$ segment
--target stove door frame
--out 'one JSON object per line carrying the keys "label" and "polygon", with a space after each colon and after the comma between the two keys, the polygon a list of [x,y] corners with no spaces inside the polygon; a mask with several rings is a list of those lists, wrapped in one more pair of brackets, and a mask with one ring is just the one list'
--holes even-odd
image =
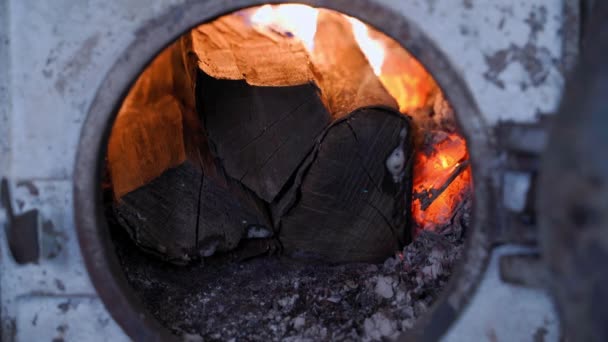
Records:
{"label": "stove door frame", "polygon": [[[223,14],[246,7],[275,1],[192,1],[171,8],[167,13],[141,27],[134,42],[118,55],[115,63],[104,79],[89,110],[81,134],[74,173],[74,211],[79,243],[88,272],[97,291],[109,312],[131,338],[137,340],[158,341],[176,338],[151,316],[137,300],[131,290],[113,252],[101,203],[100,183],[103,160],[110,130],[118,108],[130,86],[145,67],[161,50],[189,29]],[[395,39],[409,50],[433,75],[454,108],[460,125],[467,140],[472,165],[475,196],[473,226],[469,231],[462,261],[437,301],[404,338],[422,341],[435,341],[445,333],[471,298],[488,263],[493,236],[498,224],[496,220],[497,184],[497,153],[488,128],[466,84],[439,47],[418,28],[411,20],[375,2],[363,0],[341,1],[301,1],[312,6],[332,9],[358,18],[374,26]]]}

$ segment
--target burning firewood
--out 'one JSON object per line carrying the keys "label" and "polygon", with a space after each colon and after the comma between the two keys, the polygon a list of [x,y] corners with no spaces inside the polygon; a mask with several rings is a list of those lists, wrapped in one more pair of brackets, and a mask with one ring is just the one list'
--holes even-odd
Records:
{"label": "burning firewood", "polygon": [[[309,160],[303,166],[295,182],[281,201],[273,206],[273,213],[280,229],[280,235],[286,251],[296,255],[341,262],[348,261],[379,261],[410,240],[409,201],[411,189],[411,172],[412,150],[409,121],[397,112],[385,108],[370,107],[357,110],[334,123],[321,138]],[[292,203],[289,207],[283,202]]]}
{"label": "burning firewood", "polygon": [[453,217],[458,215],[457,211],[463,208],[458,205],[471,195],[470,179],[471,175],[469,158],[464,139],[456,134],[438,130],[427,130],[415,156],[414,168],[415,167],[412,210],[417,230],[427,229],[434,230],[442,230],[444,226],[451,224]]}
{"label": "burning firewood", "polygon": [[[466,142],[459,133],[452,109],[426,68],[395,41],[352,17],[297,4],[259,6],[230,14],[193,29],[155,59],[132,88],[120,111],[110,142],[103,187],[115,250],[130,282],[142,292],[146,303],[156,307],[159,320],[197,337],[253,337],[281,339],[297,330],[304,334],[333,330],[331,339],[394,338],[398,329],[409,329],[416,318],[425,311],[448,278],[462,248],[463,239],[471,221],[472,185]],[[243,265],[229,262],[270,254],[277,250],[286,255],[325,263],[269,258],[261,258]],[[186,315],[214,323],[201,326],[199,320],[192,321],[194,328],[180,323]],[[181,264],[202,261],[178,272],[163,262]],[[168,301],[157,298],[158,288],[168,294]],[[140,254],[140,249],[159,258],[160,262]],[[269,282],[262,274],[282,276]],[[233,315],[230,305],[247,315]],[[378,267],[357,262],[382,262]],[[269,335],[259,327],[271,327]]]}
{"label": "burning firewood", "polygon": [[210,151],[205,133],[196,114],[194,88],[195,73],[190,70],[188,57],[184,52],[189,45],[188,40],[179,40],[158,56],[137,80],[121,107],[109,141],[108,152],[107,176],[114,196],[113,212],[120,223],[142,249],[175,263],[181,263],[216,250],[220,251],[233,249],[243,236],[245,228],[252,226],[270,226],[269,216],[264,213],[264,205],[261,200],[238,182],[228,178]]}
{"label": "burning firewood", "polygon": [[372,105],[383,105],[391,108],[398,109],[397,103],[385,89],[367,60],[355,38],[352,24],[342,15],[335,12],[325,11],[319,14],[317,25],[317,31],[314,42],[315,49],[311,54],[311,59],[316,71],[316,81],[321,89],[327,107],[334,119],[342,117],[359,108]]}
{"label": "burning firewood", "polygon": [[426,210],[452,183],[455,179],[463,173],[469,166],[469,160],[460,160],[456,165],[449,175],[449,176],[443,183],[443,184],[436,188],[432,188],[429,190],[424,190],[414,196],[419,199],[421,203],[421,210]]}
{"label": "burning firewood", "polygon": [[321,100],[314,84],[306,83],[300,85],[279,87],[264,87],[248,85],[245,81],[220,80],[201,73],[197,86],[200,112],[204,126],[217,156],[222,160],[222,164],[229,176],[241,182],[256,193],[260,198],[269,203],[275,198],[288,181],[291,175],[313,147],[315,140],[329,124],[331,119]]}
{"label": "burning firewood", "polygon": [[318,14],[313,50],[308,52],[304,42],[294,39],[291,35],[275,31],[260,31],[251,25],[247,25],[244,19],[237,15],[225,16],[211,23],[202,25],[191,32],[192,46],[193,52],[199,57],[198,66],[206,74],[215,79],[242,80],[253,86],[291,86],[314,82],[320,90],[320,94],[326,108],[334,119],[344,116],[358,108],[371,105],[381,105],[398,109],[397,103],[382,85],[356,41],[351,24],[344,16],[334,12],[325,11]]}
{"label": "burning firewood", "polygon": [[228,251],[234,249],[243,237],[248,227],[265,225],[255,213],[242,204],[228,189],[217,184],[209,178],[204,176],[198,166],[187,161],[176,167],[167,170],[160,176],[143,186],[123,196],[114,206],[114,212],[118,223],[124,227],[139,247],[167,261],[178,264],[184,264],[195,258],[209,256],[218,251]]}
{"label": "burning firewood", "polygon": [[[409,203],[411,146],[409,120],[396,111],[397,105],[380,83],[355,40],[350,23],[342,16],[335,13],[319,14],[315,48],[304,65],[311,66],[310,79],[303,83],[297,78],[282,86],[272,86],[278,78],[275,73],[290,70],[301,76],[301,66],[288,63],[301,63],[303,45],[277,33],[258,34],[253,27],[241,26],[238,33],[218,29],[224,22],[203,25],[193,32],[193,47],[201,59],[198,64],[202,70],[197,84],[200,114],[211,144],[229,176],[240,181],[268,203],[273,217],[273,226],[288,253],[308,255],[334,261],[380,260],[409,239]],[[264,46],[273,54],[288,55],[297,50],[296,57],[277,57],[284,62],[280,70],[269,68],[257,70],[254,80],[247,74],[233,73],[234,67],[215,68],[207,53],[218,40],[230,49],[234,65],[247,53],[243,45]]]}
{"label": "burning firewood", "polygon": [[303,44],[296,40],[289,38],[277,33],[264,33],[257,30],[244,18],[236,14],[231,14],[193,29],[190,34],[192,52],[196,54],[198,60],[197,64],[200,69],[211,77],[219,79],[244,80],[248,84],[255,86],[287,86],[301,84],[314,80],[310,67],[308,54]]}
{"label": "burning firewood", "polygon": [[[229,15],[194,29],[189,37],[181,40],[182,58],[180,68],[191,83],[179,89],[197,100],[180,101],[185,114],[177,115],[183,126],[173,139],[184,144],[176,163],[156,165],[165,171],[153,180],[146,178],[143,184],[136,183],[119,193],[115,211],[121,223],[141,246],[174,262],[209,254],[211,250],[225,251],[235,248],[251,225],[271,231],[282,244],[288,254],[306,256],[337,262],[354,261],[379,261],[410,240],[410,213],[412,153],[412,136],[409,118],[397,112],[398,105],[382,85],[356,41],[351,23],[343,16],[330,12],[319,15],[314,51],[285,32],[260,30],[239,15]],[[200,120],[192,116],[194,103]],[[223,229],[227,237],[217,239]],[[229,217],[218,214],[230,213]]]}

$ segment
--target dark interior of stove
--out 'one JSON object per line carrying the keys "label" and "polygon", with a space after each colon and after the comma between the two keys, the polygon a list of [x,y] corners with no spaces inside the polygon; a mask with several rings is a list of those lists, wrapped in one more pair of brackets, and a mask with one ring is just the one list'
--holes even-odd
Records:
{"label": "dark interior of stove", "polygon": [[173,333],[188,340],[301,340],[345,340],[394,338],[411,328],[435,301],[459,259],[472,217],[472,178],[466,142],[456,122],[454,110],[430,74],[409,52],[388,36],[354,18],[329,10],[286,4],[243,9],[198,26],[167,47],[146,67],[127,95],[118,113],[109,139],[102,187],[105,210],[116,252],[130,286],[149,312]]}

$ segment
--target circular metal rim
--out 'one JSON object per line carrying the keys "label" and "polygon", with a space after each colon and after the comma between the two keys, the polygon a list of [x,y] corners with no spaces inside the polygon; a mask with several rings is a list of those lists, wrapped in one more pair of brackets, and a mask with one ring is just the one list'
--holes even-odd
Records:
{"label": "circular metal rim", "polygon": [[[104,79],[89,110],[81,132],[74,173],[74,212],[79,244],[91,280],[106,308],[127,334],[135,340],[162,341],[176,338],[145,310],[135,297],[126,280],[109,240],[107,223],[103,213],[99,186],[106,145],[117,110],[128,89],[150,60],[166,46],[189,29],[216,17],[242,8],[268,3],[279,3],[284,1],[237,0],[229,1],[202,1],[190,0],[170,8],[157,18],[143,24],[136,34],[136,38],[118,58]],[[435,341],[445,333],[472,296],[488,262],[495,223],[494,194],[492,184],[493,167],[489,161],[493,159],[493,144],[486,124],[466,84],[451,65],[449,59],[425,33],[405,17],[381,5],[365,0],[306,0],[298,2],[334,10],[359,18],[393,38],[415,56],[433,75],[454,108],[467,141],[474,172],[474,217],[460,265],[429,312],[419,319],[412,330],[401,337],[405,340]]]}

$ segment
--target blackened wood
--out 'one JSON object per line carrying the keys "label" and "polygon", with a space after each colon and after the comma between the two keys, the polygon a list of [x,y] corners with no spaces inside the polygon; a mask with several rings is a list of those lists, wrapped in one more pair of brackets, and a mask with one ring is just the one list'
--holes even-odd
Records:
{"label": "blackened wood", "polygon": [[[379,82],[355,41],[347,21],[342,16],[328,17],[327,22],[319,24],[323,39],[317,41],[326,51],[314,60],[321,65],[316,68],[302,48],[285,38],[269,37],[232,18],[193,32],[190,40],[181,40],[187,56],[181,55],[188,81],[179,94],[189,94],[196,78],[196,106],[202,122],[192,115],[192,104],[189,100],[169,101],[173,107],[163,111],[172,114],[174,130],[179,146],[179,162],[186,157],[201,167],[205,177],[193,165],[183,164],[129,194],[115,205],[120,220],[140,246],[174,262],[233,248],[242,235],[242,221],[279,228],[285,214],[303,214],[288,221],[294,226],[305,222],[316,227],[310,240],[302,245],[298,234],[287,235],[288,241],[297,241],[297,249],[336,261],[370,260],[384,257],[407,238],[407,219],[409,170],[398,183],[386,178],[374,156],[391,143],[377,143],[381,137],[395,132],[381,130],[379,125],[392,120],[399,132],[408,125],[406,119],[394,111],[383,109],[367,109],[348,115],[355,108],[382,104],[396,109],[396,104]],[[337,179],[345,175],[351,178],[316,191],[328,197],[345,198],[354,210],[336,211],[336,217],[316,216],[300,212],[305,198],[310,201],[311,192],[302,192],[313,170],[316,178]],[[320,232],[334,229],[327,244],[312,245]],[[351,186],[370,186],[364,201],[354,195]],[[213,208],[204,210],[192,203],[195,193],[200,195],[201,203],[216,203]],[[357,128],[356,117],[370,115],[368,126],[376,129]],[[339,136],[345,127],[358,133],[343,141]],[[326,203],[312,201],[308,204],[315,210],[325,210]],[[203,72],[192,73],[191,66],[196,62],[198,67],[214,75],[209,76]],[[390,153],[401,143],[407,151],[406,138],[394,142]],[[224,71],[237,80],[222,80]],[[166,170],[165,162],[149,169]],[[247,219],[239,220],[239,211],[246,213]],[[233,216],[224,217],[225,212],[238,212]],[[362,170],[367,175],[369,184],[361,176]],[[322,151],[332,151],[324,160]],[[205,196],[212,198],[212,202],[204,202]],[[274,64],[266,63],[271,55]],[[388,155],[382,155],[384,166]],[[196,57],[188,53],[194,49]],[[332,129],[326,130],[333,120]],[[273,224],[268,221],[272,214]],[[211,183],[213,188],[205,189]]]}
{"label": "blackened wood", "polygon": [[202,120],[214,153],[220,160],[228,176],[239,181],[267,202],[273,201],[312,148],[316,139],[330,123],[330,117],[321,100],[316,86],[310,83],[286,87],[268,87],[252,86],[241,80],[221,80],[213,78],[201,72],[197,84],[197,93]]}
{"label": "blackened wood", "polygon": [[265,225],[256,212],[249,210],[241,204],[230,190],[217,184],[203,175],[199,168],[190,162],[185,162],[175,168],[168,169],[160,176],[143,186],[125,195],[118,201],[113,204],[118,223],[126,229],[136,244],[144,250],[173,263],[182,264],[196,258],[208,256],[217,251],[227,251],[236,247],[249,225]]}
{"label": "blackened wood", "polygon": [[[410,237],[410,218],[409,199],[411,195],[411,171],[412,149],[409,122],[408,118],[391,109],[383,108],[362,108],[336,122],[328,129],[307,162],[302,168],[291,191],[287,191],[284,199],[274,204],[273,209],[280,227],[280,238],[287,254],[321,259],[336,262],[369,261],[380,261],[399,249]],[[400,150],[403,155],[403,163],[391,172],[387,166],[387,159]]]}

